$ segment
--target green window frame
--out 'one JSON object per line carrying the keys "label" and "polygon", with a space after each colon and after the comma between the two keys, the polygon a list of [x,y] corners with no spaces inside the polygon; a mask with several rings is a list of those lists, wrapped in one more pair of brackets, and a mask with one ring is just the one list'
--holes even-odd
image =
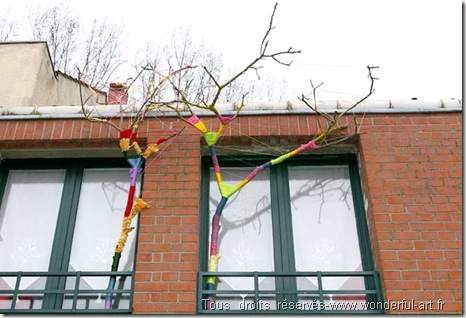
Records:
{"label": "green window frame", "polygon": [[[11,300],[11,308],[0,308],[0,314],[21,313],[37,313],[41,314],[56,313],[62,314],[69,313],[101,313],[105,314],[114,313],[126,314],[132,312],[132,308],[134,284],[134,264],[132,270],[115,272],[107,271],[69,271],[69,266],[75,226],[77,217],[79,198],[85,169],[114,168],[128,168],[128,164],[124,159],[116,158],[71,158],[67,159],[3,159],[0,165],[0,206],[7,186],[8,176],[11,170],[65,170],[65,176],[53,241],[48,270],[39,272],[0,272],[0,277],[17,277],[14,290],[0,290],[0,299]],[[87,307],[90,300],[95,300],[95,294],[101,294],[105,297],[106,289],[85,289],[80,286],[81,278],[92,277],[108,277],[115,276],[120,277],[113,292],[114,304],[118,303],[111,309],[77,308],[77,302],[84,299]],[[20,281],[22,277],[29,277],[46,278],[45,288],[41,289],[27,290],[20,289]],[[16,309],[16,303],[20,298],[29,299],[37,298],[42,301],[42,308]],[[128,300],[128,306],[124,308],[117,308],[120,299]],[[62,308],[65,298],[72,302],[71,308]],[[126,280],[130,280],[130,288],[122,286]],[[137,245],[135,255],[137,255]]]}
{"label": "green window frame", "polygon": [[[379,273],[374,269],[373,259],[356,154],[339,154],[337,155],[323,155],[299,156],[270,168],[270,192],[274,258],[275,271],[271,272],[218,272],[214,274],[208,272],[208,248],[210,231],[209,224],[210,220],[209,211],[210,177],[212,162],[210,157],[202,157],[202,165],[200,217],[200,255],[197,294],[197,312],[207,314],[230,313],[238,314],[243,313],[313,314],[332,313],[362,313],[366,314],[384,313],[382,296]],[[288,171],[289,167],[304,166],[333,166],[331,165],[348,166],[362,265],[362,272],[298,272],[295,268],[295,254],[294,250],[292,220]],[[353,309],[344,309],[338,310],[321,307],[306,308],[302,307],[286,308],[277,305],[275,310],[271,311],[263,306],[256,306],[252,308],[232,309],[221,305],[210,309],[205,308],[205,298],[213,292],[205,289],[205,281],[212,276],[219,278],[226,277],[251,277],[254,281],[254,290],[250,290],[248,294],[254,295],[254,304],[260,303],[260,295],[272,295],[276,303],[299,304],[297,294],[315,294],[316,300],[323,304],[327,296],[326,291],[322,285],[322,281],[325,277],[358,276],[364,279],[365,290],[359,291],[331,291],[344,297],[349,295],[353,292],[362,294],[368,305],[367,310]],[[218,158],[221,167],[242,167],[259,165],[271,159],[267,157],[258,157],[238,156],[234,157],[220,156]],[[315,277],[318,282],[318,291],[303,291],[297,287],[297,277]],[[275,277],[275,291],[259,290],[258,279],[262,277]],[[221,291],[216,291],[217,295],[228,294],[235,294],[235,291]],[[236,294],[247,294],[244,290]],[[288,196],[283,199],[283,194]]]}

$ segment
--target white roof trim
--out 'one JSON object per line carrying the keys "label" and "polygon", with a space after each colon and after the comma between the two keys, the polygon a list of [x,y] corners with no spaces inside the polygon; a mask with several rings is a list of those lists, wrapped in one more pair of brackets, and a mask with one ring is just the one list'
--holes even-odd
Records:
{"label": "white roof trim", "polygon": [[[351,111],[355,113],[394,113],[441,112],[462,111],[462,100],[458,99],[442,100],[366,100]],[[82,118],[82,110],[80,106],[35,106],[13,107],[4,107],[0,106],[0,120],[17,119],[50,118]],[[313,113],[313,111],[300,101],[296,102],[261,102],[247,103],[241,113],[245,115],[290,114]],[[342,112],[355,104],[356,101],[339,100],[321,101],[319,104],[319,110],[326,112]],[[90,110],[95,109],[94,114],[98,114],[102,117],[114,116],[120,113],[123,108],[132,108],[118,105],[99,105],[97,106],[84,106]],[[223,114],[234,113],[238,104],[230,103],[217,103],[217,109]],[[177,114],[167,109],[153,114],[152,116],[161,115],[172,116]],[[208,115],[213,113],[204,110],[200,110],[198,115]]]}

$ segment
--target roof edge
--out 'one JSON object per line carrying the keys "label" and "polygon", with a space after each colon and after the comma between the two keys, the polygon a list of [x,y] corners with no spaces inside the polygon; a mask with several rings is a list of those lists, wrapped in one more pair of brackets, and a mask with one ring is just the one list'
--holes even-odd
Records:
{"label": "roof edge", "polygon": [[[462,100],[457,99],[449,100],[422,101],[418,100],[399,100],[365,101],[352,110],[351,113],[368,114],[373,113],[380,114],[403,113],[427,113],[450,112],[462,112]],[[38,106],[4,107],[0,107],[0,120],[50,118],[83,118],[82,109],[80,106]],[[302,103],[265,103],[247,103],[241,114],[253,116],[255,115],[292,114],[314,114],[314,111]],[[118,105],[99,105],[95,106],[84,106],[89,110],[95,110],[94,114],[100,114],[100,117],[112,117],[121,114],[123,108],[133,109],[132,104],[127,107]],[[348,101],[324,101],[319,108],[320,112],[331,113],[342,113],[355,104]],[[236,113],[237,105],[233,103],[217,104],[219,112],[225,115],[232,115]],[[176,113],[168,109],[166,111],[162,110],[152,114],[149,116],[176,116]],[[201,109],[198,113],[199,116],[213,116],[211,112]],[[129,113],[124,116],[135,115]]]}

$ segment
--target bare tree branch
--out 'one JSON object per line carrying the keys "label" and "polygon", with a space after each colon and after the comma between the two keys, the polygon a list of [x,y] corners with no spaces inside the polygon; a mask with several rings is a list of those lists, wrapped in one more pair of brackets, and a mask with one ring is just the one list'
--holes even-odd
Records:
{"label": "bare tree branch", "polygon": [[[355,127],[353,132],[348,124],[344,125],[340,124],[340,119],[372,95],[374,91],[374,83],[377,79],[372,75],[372,70],[378,68],[377,66],[367,66],[369,80],[370,80],[369,90],[366,95],[341,113],[336,112],[332,115],[319,110],[317,104],[317,90],[323,83],[315,86],[311,80],[311,83],[313,98],[313,105],[308,101],[311,99],[303,95],[298,99],[301,101],[313,111],[317,114],[316,120],[318,129],[318,135],[312,140],[315,142],[321,142],[320,147],[327,146],[339,143],[350,138],[351,136],[359,133],[361,124],[357,119],[355,114],[353,118]],[[330,135],[337,132],[341,132],[347,128],[347,133],[331,140],[327,139]],[[325,131],[320,124],[320,118],[323,118],[327,124]]]}
{"label": "bare tree branch", "polygon": [[90,80],[88,82],[93,86],[104,86],[109,79],[110,75],[122,64],[122,26],[110,25],[105,22],[94,19],[92,27],[87,36],[85,42],[84,51],[80,61],[78,63],[83,73],[85,73]]}
{"label": "bare tree branch", "polygon": [[[90,96],[85,100],[83,100],[82,85],[79,85],[79,89],[81,102],[81,106],[82,112],[86,120],[90,121],[91,122],[98,122],[107,124],[119,131],[121,131],[121,129],[116,125],[110,121],[106,119],[98,118],[92,116],[93,112],[93,110],[89,110],[85,108],[85,105],[87,101],[91,96]],[[78,78],[79,81],[84,84],[85,82],[81,80],[79,76]],[[78,68],[78,74],[82,74],[81,73]],[[90,86],[87,87],[91,88]]]}
{"label": "bare tree branch", "polygon": [[43,9],[36,9],[30,17],[32,24],[33,39],[47,42],[55,69],[69,74],[73,66],[71,64],[75,61],[74,54],[78,47],[78,40],[80,21],[68,6],[57,5]]}
{"label": "bare tree branch", "polygon": [[[204,66],[203,69],[215,85],[216,86],[216,90],[212,98],[209,102],[205,101],[202,104],[198,102],[190,100],[189,97],[184,94],[180,94],[179,102],[184,104],[187,108],[191,108],[191,107],[209,110],[218,116],[220,115],[216,108],[216,104],[220,99],[223,90],[231,85],[250,70],[258,71],[261,66],[257,65],[262,60],[271,59],[279,64],[288,66],[292,63],[286,63],[279,60],[279,57],[291,55],[300,53],[301,51],[292,49],[291,46],[288,50],[269,53],[267,49],[268,49],[269,38],[272,30],[275,28],[273,24],[275,14],[277,6],[277,4],[275,4],[274,8],[269,21],[269,25],[262,40],[259,55],[238,72],[222,83],[218,80],[207,66]],[[179,87],[176,83],[170,82],[178,93],[182,93]],[[247,94],[243,94],[240,110],[244,107],[244,99]]]}
{"label": "bare tree branch", "polygon": [[353,105],[340,114],[338,118],[342,117],[344,115],[353,109],[364,101],[370,96],[373,94],[374,90],[374,84],[375,80],[378,80],[378,78],[373,77],[372,72],[373,69],[377,69],[380,67],[376,66],[367,66],[368,72],[368,76],[370,80],[370,87],[368,92],[363,98],[358,101]]}
{"label": "bare tree branch", "polygon": [[10,10],[12,9],[8,8],[2,13],[2,16],[0,16],[0,42],[5,42],[10,40],[16,36],[17,35],[15,31],[15,30],[17,26],[17,22],[16,21],[11,19]]}

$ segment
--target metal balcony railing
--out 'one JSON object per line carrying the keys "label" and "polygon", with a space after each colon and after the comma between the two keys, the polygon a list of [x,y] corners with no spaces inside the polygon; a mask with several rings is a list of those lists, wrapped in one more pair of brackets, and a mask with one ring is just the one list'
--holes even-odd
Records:
{"label": "metal balcony railing", "polygon": [[[316,272],[218,272],[214,273],[206,272],[198,272],[197,313],[216,314],[223,313],[230,314],[304,314],[343,313],[376,314],[384,313],[382,292],[381,291],[379,273],[375,271],[347,272]],[[342,287],[338,289],[327,289],[323,288],[333,279],[352,278],[358,277],[361,286],[366,288],[346,289]],[[217,277],[217,287],[215,291],[205,290],[207,277]],[[239,290],[231,288],[232,282],[236,279],[243,279],[240,285],[251,287]],[[260,281],[271,277],[265,287],[260,285]],[[215,303],[211,304],[208,300],[209,295],[215,298]],[[307,287],[312,286],[316,288],[303,288],[303,283],[307,283]]]}
{"label": "metal balcony railing", "polygon": [[[87,272],[80,271],[76,272],[0,272],[0,283],[6,279],[14,280],[14,289],[5,289],[10,284],[0,284],[0,314],[10,314],[37,313],[42,314],[55,313],[59,314],[74,313],[102,313],[106,314],[113,313],[127,314],[132,312],[132,300],[133,272],[128,271],[124,272]],[[105,298],[107,294],[106,287],[97,289],[84,286],[86,280],[101,278],[99,286],[103,286],[104,281],[108,282],[109,276],[117,276],[117,280],[115,288],[111,290],[113,303],[111,309],[104,309]],[[34,283],[25,288],[22,283],[31,278],[36,278]]]}

